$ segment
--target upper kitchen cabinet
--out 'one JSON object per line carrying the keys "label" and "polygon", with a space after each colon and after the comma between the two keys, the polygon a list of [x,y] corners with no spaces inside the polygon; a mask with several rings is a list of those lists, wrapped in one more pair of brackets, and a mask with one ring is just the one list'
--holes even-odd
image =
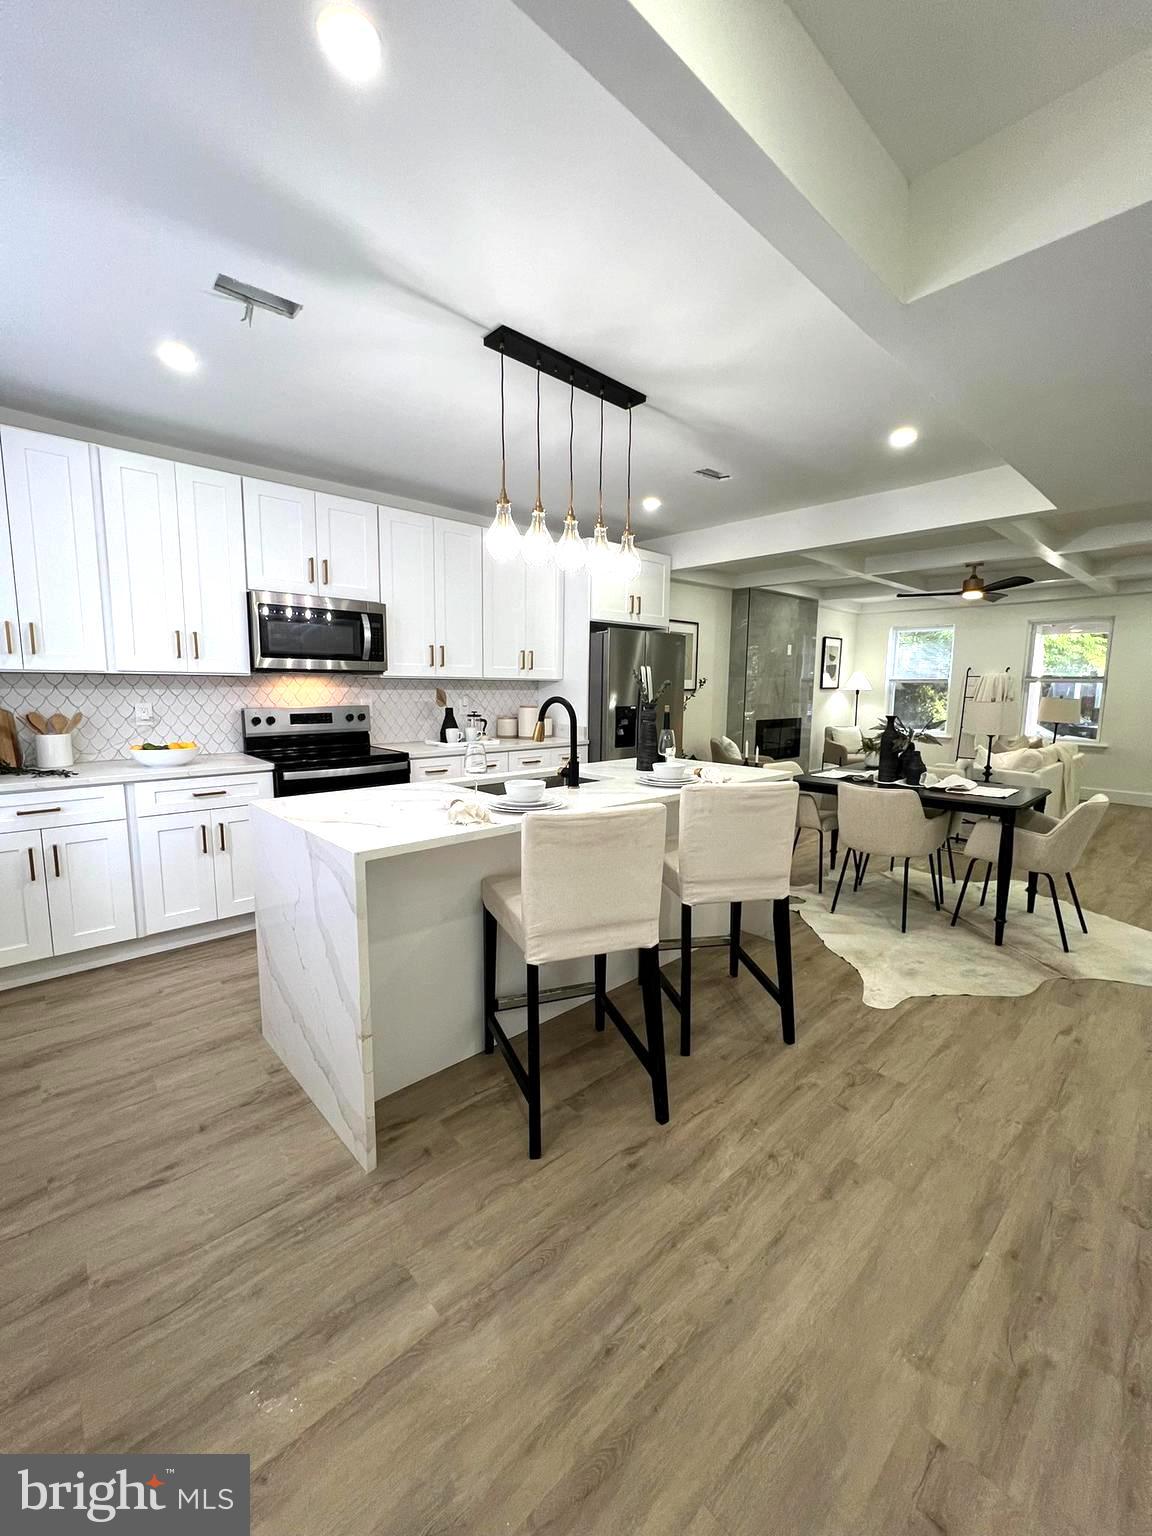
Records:
{"label": "upper kitchen cabinet", "polygon": [[89,445],[68,439],[6,426],[0,429],[23,669],[56,672],[103,671],[106,661],[96,519]]}
{"label": "upper kitchen cabinet", "polygon": [[596,621],[662,628],[667,628],[670,616],[670,556],[640,549],[641,571],[637,581],[626,585],[615,573],[594,577],[591,582],[591,618]]}
{"label": "upper kitchen cabinet", "polygon": [[20,671],[23,667],[23,651],[17,605],[15,579],[2,474],[0,474],[0,670]]}
{"label": "upper kitchen cabinet", "polygon": [[378,516],[376,506],[345,497],[247,478],[243,486],[248,585],[253,588],[378,602],[380,595]]}
{"label": "upper kitchen cabinet", "polygon": [[484,676],[493,678],[544,679],[559,677],[563,671],[563,574],[554,567],[528,568],[518,559],[504,563],[496,562],[485,552],[483,561],[484,577]]}
{"label": "upper kitchen cabinet", "polygon": [[388,672],[394,676],[483,677],[482,572],[482,530],[476,526],[388,507],[380,507],[381,589],[387,612]]}
{"label": "upper kitchen cabinet", "polygon": [[247,673],[249,669],[244,601],[246,588],[240,484],[237,476],[113,449],[99,449],[111,608],[112,667],[127,672]]}

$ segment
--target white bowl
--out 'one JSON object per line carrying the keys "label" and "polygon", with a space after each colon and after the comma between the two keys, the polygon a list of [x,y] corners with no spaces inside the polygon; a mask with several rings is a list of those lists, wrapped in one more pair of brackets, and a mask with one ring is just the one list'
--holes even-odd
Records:
{"label": "white bowl", "polygon": [[665,779],[674,782],[682,780],[687,772],[687,764],[677,761],[654,762],[651,772],[655,777]]}
{"label": "white bowl", "polygon": [[151,768],[170,768],[184,764],[195,758],[200,750],[198,746],[178,749],[166,748],[148,749],[133,747],[128,748],[134,760]]}
{"label": "white bowl", "polygon": [[544,779],[511,779],[506,781],[505,790],[505,797],[509,800],[519,803],[534,803],[542,799],[546,788]]}

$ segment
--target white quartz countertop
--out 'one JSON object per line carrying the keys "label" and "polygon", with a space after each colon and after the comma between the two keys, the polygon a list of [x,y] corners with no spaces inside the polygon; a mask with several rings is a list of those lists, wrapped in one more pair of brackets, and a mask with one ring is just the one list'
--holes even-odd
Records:
{"label": "white quartz countertop", "polygon": [[[257,802],[256,809],[306,832],[309,837],[362,861],[398,856],[484,838],[518,836],[521,816],[491,812],[492,822],[456,824],[449,819],[449,807],[458,800],[491,807],[495,798],[471,786],[501,780],[507,775],[496,772],[456,786],[423,783],[319,794]],[[576,810],[583,812],[636,803],[672,801],[679,793],[679,787],[661,788],[638,783],[634,760],[617,760],[582,765],[580,789],[573,791],[563,787],[548,791],[564,803],[552,815]],[[758,780],[792,777],[769,769],[704,765],[717,780]]]}
{"label": "white quartz countertop", "polygon": [[64,779],[56,775],[40,777],[30,773],[0,775],[0,793],[42,788],[61,789],[98,785],[124,784],[155,779],[171,780],[195,778],[223,774],[272,772],[272,764],[265,760],[240,753],[232,754],[203,754],[182,765],[150,769],[129,758],[76,762],[69,771],[72,776]]}
{"label": "white quartz countertop", "polygon": [[[465,741],[446,743],[413,740],[409,741],[381,741],[374,744],[390,750],[405,752],[412,758],[424,758],[441,756],[462,756],[468,745]],[[531,737],[485,737],[480,743],[490,752],[517,751],[529,750],[533,748],[569,748],[569,738],[566,730],[537,742]],[[577,740],[578,745],[587,745],[587,731],[580,731]]]}

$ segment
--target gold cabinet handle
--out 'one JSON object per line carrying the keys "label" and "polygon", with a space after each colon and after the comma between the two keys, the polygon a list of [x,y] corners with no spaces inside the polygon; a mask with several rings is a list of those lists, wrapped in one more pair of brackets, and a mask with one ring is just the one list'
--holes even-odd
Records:
{"label": "gold cabinet handle", "polygon": [[425,770],[425,776],[434,776],[448,773],[448,768],[446,767],[430,769]]}
{"label": "gold cabinet handle", "polygon": [[59,849],[57,845],[52,845],[54,872],[56,878],[61,878],[61,866],[59,854]]}
{"label": "gold cabinet handle", "polygon": [[226,839],[225,823],[220,822],[218,827],[219,835],[219,848],[221,852],[227,852]]}
{"label": "gold cabinet handle", "polygon": [[642,596],[637,594],[636,601],[636,612],[639,617],[642,613]]}
{"label": "gold cabinet handle", "polygon": [[433,644],[429,644],[428,648],[429,652],[429,667],[435,667],[435,656]]}
{"label": "gold cabinet handle", "polygon": [[10,620],[4,620],[4,629],[7,652],[9,656],[13,655],[15,652],[12,626]]}
{"label": "gold cabinet handle", "polygon": [[538,765],[542,763],[542,758],[534,758],[530,759],[526,758],[521,758],[521,766],[525,767]]}
{"label": "gold cabinet handle", "polygon": [[534,670],[534,650],[529,649],[528,654],[528,670]]}
{"label": "gold cabinet handle", "polygon": [[34,848],[27,849],[30,877],[31,882],[35,883],[37,879]]}
{"label": "gold cabinet handle", "polygon": [[192,792],[191,798],[208,798],[221,797],[227,795],[228,791],[225,789],[218,789],[213,791],[206,791]]}
{"label": "gold cabinet handle", "polygon": [[315,582],[315,557],[308,557],[308,580],[310,584]]}
{"label": "gold cabinet handle", "polygon": [[439,666],[444,667],[446,664],[446,648],[442,643],[439,648],[440,658]]}
{"label": "gold cabinet handle", "polygon": [[321,580],[322,584],[329,584],[330,580],[329,573],[329,559],[326,557],[321,560]]}
{"label": "gold cabinet handle", "polygon": [[16,811],[16,816],[30,816],[46,814],[60,813],[63,807],[57,806],[55,807],[37,807],[30,809]]}
{"label": "gold cabinet handle", "polygon": [[182,640],[180,630],[174,630],[176,654],[177,659],[182,659]]}
{"label": "gold cabinet handle", "polygon": [[28,625],[29,634],[30,650],[32,655],[36,655],[38,652],[36,630],[35,623],[30,621]]}
{"label": "gold cabinet handle", "polygon": [[193,652],[193,659],[200,660],[200,651],[198,633],[195,629],[191,633]]}
{"label": "gold cabinet handle", "polygon": [[520,650],[519,655],[518,667],[522,672],[525,668],[525,663],[526,653],[524,650]]}
{"label": "gold cabinet handle", "polygon": [[207,854],[209,850],[208,845],[207,824],[201,824],[200,826],[202,849],[202,853]]}

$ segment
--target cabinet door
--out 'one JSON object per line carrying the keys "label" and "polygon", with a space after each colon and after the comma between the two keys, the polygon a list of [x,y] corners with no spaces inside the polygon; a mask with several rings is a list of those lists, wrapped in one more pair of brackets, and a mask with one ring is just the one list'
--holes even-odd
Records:
{"label": "cabinet door", "polygon": [[454,678],[483,676],[482,533],[481,527],[435,518],[436,634],[436,667],[440,674]]}
{"label": "cabinet door", "polygon": [[239,808],[217,811],[212,814],[213,862],[217,916],[222,918],[254,911],[254,867],[250,818],[247,808]]}
{"label": "cabinet door", "polygon": [[44,862],[47,879],[54,954],[59,955],[134,938],[136,929],[127,828],[125,822],[109,822],[43,833]]}
{"label": "cabinet door", "polygon": [[245,477],[243,481],[243,495],[248,587],[300,594],[317,592],[319,575],[316,554],[316,528],[315,495],[312,491]]}
{"label": "cabinet door", "polygon": [[526,639],[528,672],[533,679],[559,678],[563,672],[563,618],[564,574],[555,568],[540,570],[526,569],[525,574]]}
{"label": "cabinet door", "polygon": [[15,576],[2,474],[0,474],[0,671],[18,671],[23,669],[22,643],[16,598]]}
{"label": "cabinet door", "polygon": [[380,562],[377,506],[339,496],[316,493],[316,526],[319,594],[353,600],[380,601]]}
{"label": "cabinet door", "polygon": [[389,675],[397,676],[433,676],[436,671],[436,642],[435,518],[388,507],[380,507],[381,587],[387,610],[386,622]]}
{"label": "cabinet door", "polygon": [[525,676],[527,665],[526,613],[526,570],[519,557],[505,563],[494,561],[485,550],[483,557],[483,671],[486,678],[521,678]]}
{"label": "cabinet door", "polygon": [[617,623],[635,622],[633,593],[613,569],[607,574],[598,574],[592,577],[590,585],[590,615],[593,620]]}
{"label": "cabinet door", "polygon": [[633,589],[637,598],[635,617],[644,625],[667,625],[670,617],[670,557],[658,553],[640,551],[642,567],[638,582]]}
{"label": "cabinet door", "polygon": [[179,672],[187,670],[187,638],[185,634],[175,467],[167,460],[101,447],[99,453],[109,580],[112,669],[124,672]]}
{"label": "cabinet door", "polygon": [[91,463],[87,443],[4,426],[0,431],[25,670],[60,672],[104,671],[106,659]]}
{"label": "cabinet door", "polygon": [[136,825],[139,874],[145,934],[153,934],[213,920],[217,914],[212,817],[207,811],[141,818]]}
{"label": "cabinet door", "polygon": [[203,674],[250,674],[250,660],[245,598],[247,589],[242,495],[240,477],[211,469],[177,463],[175,472],[184,599],[185,659],[188,672]]}
{"label": "cabinet door", "polygon": [[0,834],[0,968],[41,959],[51,955],[52,947],[47,885],[39,831]]}

